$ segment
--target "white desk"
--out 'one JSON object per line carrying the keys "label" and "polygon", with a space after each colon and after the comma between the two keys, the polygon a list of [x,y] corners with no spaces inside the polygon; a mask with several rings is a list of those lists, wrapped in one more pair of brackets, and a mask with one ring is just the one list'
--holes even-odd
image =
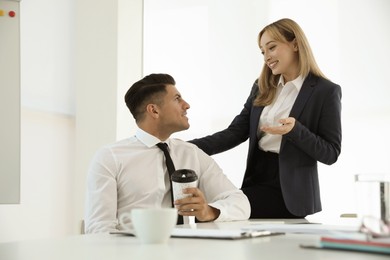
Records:
{"label": "white desk", "polygon": [[[104,234],[94,234],[92,235],[80,235],[54,239],[29,240],[7,243],[0,243],[0,260],[7,260],[93,260],[106,259],[113,260],[118,259],[135,260],[139,259],[168,260],[205,260],[210,259],[214,260],[231,259],[237,260],[244,259],[278,260],[283,259],[292,260],[297,259],[302,260],[332,259],[355,260],[366,260],[389,259],[389,256],[373,254],[329,250],[303,249],[298,246],[302,244],[307,244],[316,241],[319,237],[315,235],[289,234],[240,240],[195,239],[183,238],[171,238],[167,244],[161,244],[141,245],[137,238],[128,236]],[[250,222],[231,222],[229,223],[207,223],[197,224],[199,228],[231,228],[245,226]]]}

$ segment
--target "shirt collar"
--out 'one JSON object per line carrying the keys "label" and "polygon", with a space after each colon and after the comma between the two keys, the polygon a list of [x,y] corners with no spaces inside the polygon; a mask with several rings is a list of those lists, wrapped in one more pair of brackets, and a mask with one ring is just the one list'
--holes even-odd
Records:
{"label": "shirt collar", "polygon": [[139,140],[149,148],[154,146],[158,143],[163,142],[156,137],[139,128],[138,128],[135,135],[136,135],[137,139]]}
{"label": "shirt collar", "polygon": [[[305,78],[300,75],[297,78],[290,82],[297,90],[299,92],[303,84]],[[283,87],[285,84],[284,79],[281,75],[279,78],[278,87]]]}

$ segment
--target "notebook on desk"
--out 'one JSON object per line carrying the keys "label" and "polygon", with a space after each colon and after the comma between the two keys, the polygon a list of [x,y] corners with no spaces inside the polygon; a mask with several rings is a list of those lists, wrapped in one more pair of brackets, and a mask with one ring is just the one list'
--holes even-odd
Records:
{"label": "notebook on desk", "polygon": [[[171,237],[178,238],[187,238],[220,239],[235,240],[240,239],[260,237],[278,235],[285,234],[280,232],[274,232],[262,230],[255,230],[255,231],[236,229],[229,230],[219,229],[204,229],[182,228],[174,228]],[[130,229],[125,231],[115,231],[109,233],[111,234],[118,234],[134,236],[134,234]]]}
{"label": "notebook on desk", "polygon": [[365,238],[367,239],[359,238],[343,238],[335,236],[323,236],[318,243],[314,244],[301,244],[300,246],[301,248],[322,249],[338,250],[351,251],[382,254],[390,255],[390,237],[382,238]]}

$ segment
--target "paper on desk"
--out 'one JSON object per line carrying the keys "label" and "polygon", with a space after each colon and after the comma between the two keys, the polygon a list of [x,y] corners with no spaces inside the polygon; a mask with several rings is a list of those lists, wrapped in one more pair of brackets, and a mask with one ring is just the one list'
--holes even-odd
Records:
{"label": "paper on desk", "polygon": [[172,237],[200,238],[204,238],[227,239],[237,239],[257,237],[266,236],[276,235],[282,233],[260,230],[262,231],[249,230],[233,229],[229,230],[225,229],[204,229],[182,228],[175,228],[172,233]]}
{"label": "paper on desk", "polygon": [[348,233],[355,233],[359,231],[359,226],[343,226],[335,225],[313,224],[256,224],[254,225],[249,225],[242,228],[242,229],[247,231],[254,230],[258,231],[263,230],[267,230],[273,232],[294,233],[313,234],[326,235],[330,235],[343,234],[348,235]]}
{"label": "paper on desk", "polygon": [[[172,237],[183,238],[202,238],[225,239],[238,239],[260,237],[265,236],[269,236],[283,234],[278,232],[263,231],[249,231],[237,229],[233,229],[229,230],[225,229],[207,229],[185,228],[174,228],[171,234]],[[127,230],[125,231],[114,231],[109,234],[118,234],[125,235],[134,236],[134,232],[131,230]]]}

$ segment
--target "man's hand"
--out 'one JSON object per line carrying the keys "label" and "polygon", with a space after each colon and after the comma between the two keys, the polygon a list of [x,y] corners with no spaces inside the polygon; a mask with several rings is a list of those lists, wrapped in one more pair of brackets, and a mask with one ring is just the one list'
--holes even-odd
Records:
{"label": "man's hand", "polygon": [[192,196],[181,199],[174,202],[179,214],[183,216],[195,216],[198,221],[206,222],[207,221],[212,221],[219,217],[220,211],[208,205],[207,201],[206,201],[203,193],[197,188],[188,188],[183,190],[183,194],[191,194]]}

